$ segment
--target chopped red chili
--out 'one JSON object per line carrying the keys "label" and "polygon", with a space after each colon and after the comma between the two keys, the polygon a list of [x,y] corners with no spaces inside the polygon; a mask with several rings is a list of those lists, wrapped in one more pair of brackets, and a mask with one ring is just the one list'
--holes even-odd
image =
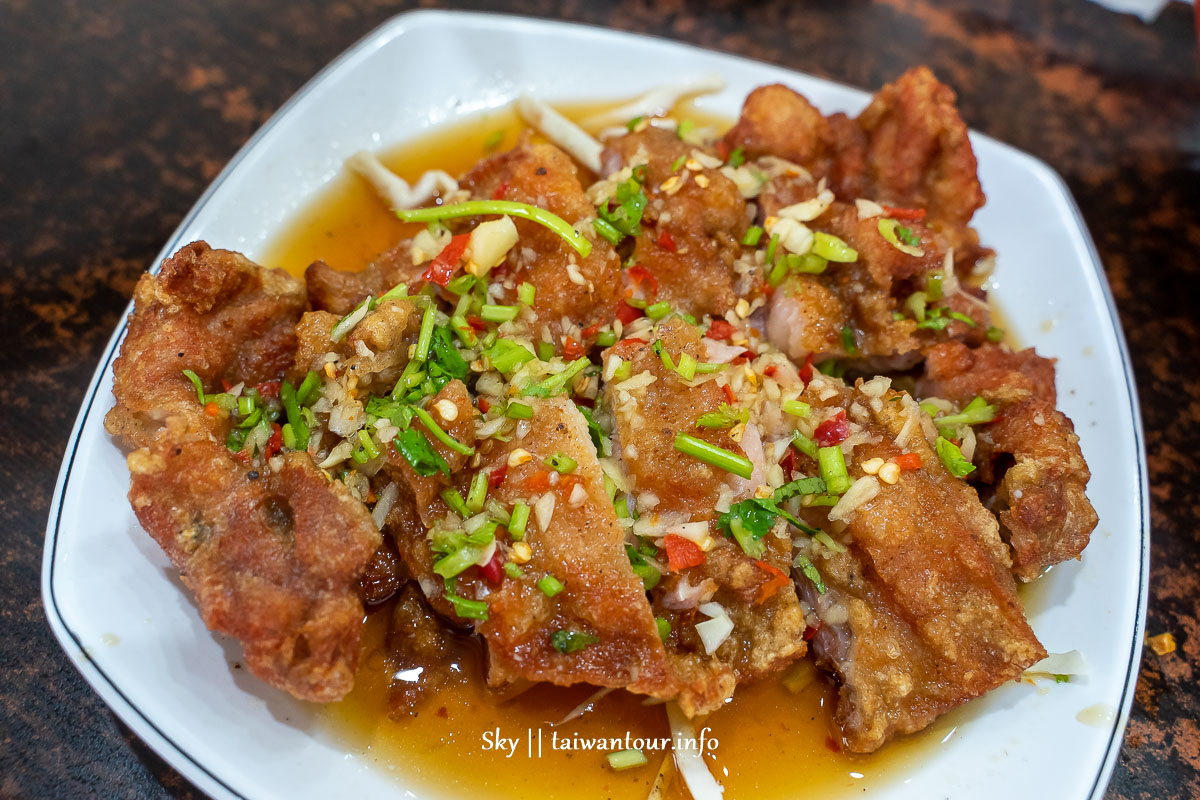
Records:
{"label": "chopped red chili", "polygon": [[586,349],[580,342],[571,337],[567,337],[564,342],[563,349],[564,358],[572,361],[579,358],[584,355]]}
{"label": "chopped red chili", "polygon": [[919,453],[906,453],[892,459],[901,470],[909,470],[918,469],[923,466],[923,459]]}
{"label": "chopped red chili", "polygon": [[849,436],[849,429],[844,409],[839,409],[836,414],[823,422],[817,427],[814,433],[814,438],[819,446],[826,447],[838,444]]}
{"label": "chopped red chili", "polygon": [[759,586],[757,595],[754,605],[760,605],[775,594],[780,589],[788,585],[790,580],[786,574],[774,566],[764,561],[756,560],[755,564],[770,575],[769,579]]}
{"label": "chopped red chili", "polygon": [[422,275],[422,279],[444,287],[448,284],[469,242],[470,234],[460,234],[452,237],[450,241],[430,264]]}
{"label": "chopped red chili", "polygon": [[[657,297],[659,289],[659,284],[657,279],[646,267],[639,265],[633,265],[626,271],[636,287],[643,288],[653,298]],[[670,249],[674,250],[673,243]],[[667,234],[663,232],[660,237]]]}
{"label": "chopped red chili", "polygon": [[676,252],[677,246],[672,236],[665,230],[661,230],[657,238],[657,245],[671,252]]}
{"label": "chopped red chili", "polygon": [[264,457],[270,459],[282,449],[282,426],[278,423],[273,423],[273,433],[266,443],[264,450]]}
{"label": "chopped red chili", "polygon": [[495,489],[503,483],[507,474],[508,467],[506,462],[501,462],[499,466],[493,469],[488,475],[488,483],[489,489]]}
{"label": "chopped red chili", "polygon": [[800,379],[806,384],[812,381],[813,375],[813,353],[809,352],[807,355],[803,367],[800,369],[799,374]]}
{"label": "chopped red chili", "polygon": [[668,558],[668,566],[670,571],[676,571],[703,564],[706,559],[704,552],[692,541],[676,534],[669,534],[663,539]]}
{"label": "chopped red chili", "polygon": [[480,412],[485,413],[489,411],[491,407],[491,403],[483,396],[479,396],[477,399],[477,404]]}
{"label": "chopped red chili", "polygon": [[899,207],[895,207],[884,205],[883,208],[885,215],[894,219],[900,220],[921,221],[926,215],[926,209],[912,209]]}
{"label": "chopped red chili", "polygon": [[261,396],[271,398],[278,398],[281,387],[281,380],[265,381],[259,384],[255,387],[257,391]]}
{"label": "chopped red chili", "polygon": [[522,483],[523,488],[532,491],[547,491],[550,487],[550,480],[549,482],[550,472],[547,470],[539,470],[525,479]]}
{"label": "chopped red chili", "polygon": [[724,393],[728,403],[732,405],[736,402],[736,398],[733,391],[729,385],[727,383],[721,387]]}
{"label": "chopped red chili", "polygon": [[503,577],[503,560],[499,547],[486,565],[484,565],[479,568],[480,573],[487,582],[494,585],[500,583]]}
{"label": "chopped red chili", "polygon": [[486,329],[486,322],[480,317],[476,315],[470,315],[465,318],[468,324],[474,331],[482,331]]}
{"label": "chopped red chili", "polygon": [[507,181],[502,181],[496,188],[491,195],[491,199],[495,200],[502,199],[505,195],[508,189],[509,185]]}
{"label": "chopped red chili", "polygon": [[629,324],[644,315],[642,310],[641,310],[622,302],[618,307],[616,313],[617,318],[624,324]]}
{"label": "chopped red chili", "polygon": [[721,319],[715,319],[712,322],[706,334],[707,338],[724,341],[730,339],[735,333],[737,329],[731,324],[725,320]]}

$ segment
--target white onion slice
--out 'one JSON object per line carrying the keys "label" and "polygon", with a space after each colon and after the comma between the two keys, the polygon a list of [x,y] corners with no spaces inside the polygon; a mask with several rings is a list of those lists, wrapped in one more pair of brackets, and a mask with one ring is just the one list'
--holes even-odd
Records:
{"label": "white onion slice", "polygon": [[669,112],[683,97],[720,92],[725,88],[725,81],[719,74],[711,73],[699,78],[676,84],[667,84],[650,90],[624,105],[615,109],[597,113],[585,120],[584,124],[593,129],[610,125],[625,124],[630,120],[640,116],[647,116]]}
{"label": "white onion slice", "polygon": [[423,174],[415,186],[411,186],[404,180],[389,170],[372,154],[366,151],[359,151],[346,160],[346,165],[370,182],[377,193],[395,210],[416,208],[427,203],[439,194],[446,195],[458,191],[458,182],[449,174],[440,170],[431,170]]}
{"label": "white onion slice", "polygon": [[694,800],[722,800],[723,788],[709,771],[697,742],[694,727],[674,701],[666,704],[669,723],[671,728],[676,766]]}
{"label": "white onion slice", "polygon": [[569,120],[545,103],[528,95],[523,94],[517,98],[517,109],[521,116],[532,126],[594,173],[600,175],[602,144],[577,125]]}
{"label": "white onion slice", "polygon": [[1064,653],[1051,653],[1045,658],[1028,668],[1024,673],[1024,677],[1030,677],[1060,675],[1067,675],[1075,677],[1086,677],[1089,673],[1088,666],[1081,652],[1077,650],[1072,650]]}

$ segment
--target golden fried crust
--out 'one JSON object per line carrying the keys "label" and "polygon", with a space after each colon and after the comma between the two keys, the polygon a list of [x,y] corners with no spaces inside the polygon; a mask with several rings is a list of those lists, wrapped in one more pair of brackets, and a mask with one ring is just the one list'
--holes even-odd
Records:
{"label": "golden fried crust", "polygon": [[357,663],[363,610],[358,594],[359,579],[381,540],[366,509],[339,483],[331,483],[312,463],[307,454],[289,453],[279,471],[262,475],[238,464],[223,444],[209,440],[176,442],[163,440],[129,455],[132,478],[130,501],[139,520],[180,571],[181,580],[193,591],[207,627],[241,639],[248,668],[265,681],[303,699],[325,703],[340,698],[351,688]]}
{"label": "golden fried crust", "polygon": [[105,428],[129,446],[145,446],[172,415],[188,418],[192,432],[213,431],[219,423],[203,414],[194,388],[182,372],[189,368],[199,376],[208,391],[219,391],[220,381],[256,383],[279,377],[290,365],[296,344],[294,327],[305,305],[304,285],[280,270],[265,270],[236,252],[211,249],[205,242],[194,242],[164,261],[158,275],[144,274],[137,284],[128,332],[113,367],[116,405],[105,418]]}
{"label": "golden fried crust", "polygon": [[[891,459],[905,452],[919,454],[923,467],[904,471],[895,485],[879,481],[879,492],[852,513],[840,538],[848,549],[840,553],[815,545],[808,550],[830,591],[821,596],[807,580],[800,585],[823,621],[812,644],[820,660],[837,672],[842,682],[836,715],[848,748],[856,752],[872,752],[894,734],[919,730],[944,712],[1013,679],[1046,654],[1025,620],[995,521],[969,486],[949,474],[910,417],[921,413],[909,396],[893,392],[845,391],[824,401],[811,387],[804,396],[815,405],[840,406],[877,441],[857,445],[848,465],[851,478],[863,478],[862,463],[871,458]],[[912,432],[901,449],[894,441],[906,427]],[[813,523],[820,518],[809,510]]]}
{"label": "golden fried crust", "polygon": [[[1013,552],[1014,573],[1024,581],[1032,580],[1049,566],[1081,555],[1099,518],[1085,494],[1090,475],[1070,419],[1055,409],[1054,361],[1040,357],[1031,349],[1015,353],[991,344],[972,350],[959,343],[945,343],[930,351],[925,374],[918,387],[922,395],[942,397],[962,405],[979,396],[998,407],[995,421],[977,428],[978,445],[976,459],[982,479],[995,485],[995,506]],[[997,475],[1001,454],[1011,455],[1015,461],[1007,470]]]}
{"label": "golden fried crust", "polygon": [[895,205],[927,209],[929,222],[944,234],[954,247],[967,242],[966,227],[975,212],[985,200],[977,175],[977,163],[968,136],[968,130],[957,109],[953,90],[939,81],[927,67],[912,68],[894,82],[883,87],[856,121],[866,136],[865,177],[873,187],[877,200]]}
{"label": "golden fried crust", "polygon": [[115,407],[105,420],[109,430],[137,448],[127,458],[131,473],[130,501],[140,522],[163,549],[192,591],[206,625],[242,640],[247,666],[262,679],[303,699],[331,702],[349,691],[357,662],[362,613],[358,582],[381,540],[366,509],[340,484],[331,484],[304,452],[282,456],[277,471],[242,463],[224,446],[228,419],[206,415],[182,369],[194,369],[209,393],[222,381],[252,383],[278,378],[291,363],[296,348],[294,328],[305,303],[303,285],[280,271],[263,269],[241,256],[194,242],[165,262],[159,276],[144,276],[138,285],[128,334],[114,368]]}
{"label": "golden fried crust", "polygon": [[[736,303],[733,263],[741,251],[740,242],[749,224],[746,214],[746,203],[735,184],[718,169],[705,168],[691,156],[698,148],[683,141],[672,131],[651,127],[610,141],[604,159],[616,166],[646,163],[644,190],[649,201],[643,216],[643,233],[637,238],[633,255],[634,262],[649,270],[657,282],[657,295],[644,297],[649,302],[668,301],[674,309],[693,314],[722,315]],[[671,168],[680,157],[687,160],[679,170]]]}
{"label": "golden fried crust", "polygon": [[[533,310],[540,322],[556,331],[565,317],[581,327],[612,321],[620,295],[620,260],[610,244],[597,236],[592,239],[592,252],[585,258],[581,257],[555,233],[531,221],[514,218],[520,239],[509,259],[516,267],[505,267],[513,281],[533,283],[536,290]],[[595,211],[582,186],[575,166],[566,154],[553,145],[522,143],[512,150],[482,161],[462,179],[462,185],[476,197],[525,202],[544,208],[573,224],[595,216]],[[570,278],[568,266],[576,264],[581,282]]]}
{"label": "golden fried crust", "polygon": [[819,177],[826,174],[835,139],[830,122],[804,97],[786,86],[775,84],[756,88],[746,97],[739,120],[723,139],[731,152],[741,146],[749,159],[773,155],[806,167]]}
{"label": "golden fried crust", "polygon": [[[535,401],[529,435],[513,444],[530,452],[532,460],[509,467],[506,478],[493,493],[502,503],[535,502],[535,510],[526,526],[525,539],[533,554],[524,567],[526,578],[505,580],[487,596],[490,617],[478,629],[488,643],[489,683],[496,685],[521,678],[565,685],[582,682],[600,686],[623,687],[633,692],[668,698],[675,694],[675,681],[640,578],[636,576],[624,549],[625,536],[605,491],[602,470],[584,418],[571,401],[559,397]],[[543,459],[556,453],[564,453],[578,462],[570,481],[561,481],[530,498],[529,481],[545,469]],[[552,644],[558,630],[590,635],[594,641],[576,652],[562,652]],[[545,574],[555,575],[565,588],[553,597],[546,596],[535,584]],[[538,514],[536,502],[548,493],[554,498],[553,512],[547,521]],[[501,450],[493,463],[507,463],[508,450]]]}

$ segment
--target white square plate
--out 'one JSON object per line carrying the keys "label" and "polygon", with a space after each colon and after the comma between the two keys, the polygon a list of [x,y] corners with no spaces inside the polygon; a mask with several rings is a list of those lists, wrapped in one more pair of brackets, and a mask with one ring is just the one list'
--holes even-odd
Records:
{"label": "white square plate", "polygon": [[[955,738],[880,795],[889,798],[1100,798],[1119,750],[1140,655],[1148,569],[1147,485],[1141,426],[1129,360],[1106,281],[1090,238],[1063,181],[1044,163],[983,135],[972,135],[988,203],[975,219],[983,240],[1000,254],[995,297],[1018,341],[1058,358],[1060,406],[1074,421],[1093,476],[1089,491],[1101,521],[1083,558],[1051,571],[1046,601],[1032,618],[1033,627],[1050,652],[1081,649],[1090,664],[1089,678],[1043,692],[1015,683],[993,692]],[[397,781],[315,732],[311,709],[229,666],[240,658],[237,643],[209,633],[163,555],[139,526],[126,500],[128,473],[122,456],[101,425],[111,403],[111,364],[125,327],[115,330],[75,424],[51,508],[43,568],[43,594],[51,627],[79,670],[116,713],[158,753],[205,792],[220,798],[383,796],[399,792]],[[551,101],[603,99],[717,71],[728,81],[724,92],[701,99],[702,108],[733,117],[751,88],[769,82],[787,82],[827,112],[863,108],[868,94],[784,69],[655,39],[556,23],[478,14],[416,12],[391,19],[319,73],[251,139],[204,194],[163,249],[160,259],[195,238],[256,257],[288,218],[336,175],[351,152],[398,143],[434,125],[506,104],[521,90]],[[1112,716],[1094,727],[1076,721],[1077,712],[1100,703]]]}

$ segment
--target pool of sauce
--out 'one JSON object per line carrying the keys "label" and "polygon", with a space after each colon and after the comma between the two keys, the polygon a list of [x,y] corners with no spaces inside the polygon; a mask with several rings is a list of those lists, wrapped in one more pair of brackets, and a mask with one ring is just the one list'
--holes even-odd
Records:
{"label": "pool of sauce", "polygon": [[[646,798],[668,751],[647,752],[649,764],[620,772],[608,768],[604,756],[609,749],[572,751],[552,748],[552,737],[670,737],[664,708],[622,691],[610,693],[579,719],[555,725],[596,690],[590,686],[567,688],[539,685],[513,698],[499,698],[485,687],[480,645],[462,640],[454,662],[464,681],[437,690],[412,717],[389,718],[385,639],[388,614],[385,609],[368,615],[356,688],[343,700],[319,711],[325,729],[341,745],[395,778],[398,788],[500,798]],[[915,769],[970,716],[970,707],[954,712],[919,734],[898,738],[870,757],[841,752],[831,717],[836,695],[831,681],[821,677],[795,694],[775,678],[739,687],[731,703],[695,725],[718,743],[705,754],[712,772],[725,787],[725,798],[817,798],[835,800],[891,783]],[[284,228],[268,247],[262,262],[300,275],[317,258],[341,269],[360,270],[376,256],[418,228],[398,222],[362,179],[346,171],[337,177]],[[390,168],[411,182],[432,167],[460,175],[490,152],[501,152],[515,144],[523,127],[513,110],[501,109],[446,126],[377,155]],[[675,109],[674,117],[694,119],[698,125],[724,129],[730,122],[685,105]],[[559,106],[570,117],[581,119],[613,104]],[[485,733],[492,741],[496,734],[518,742],[514,752],[486,747]],[[665,797],[690,797],[676,775]]]}

